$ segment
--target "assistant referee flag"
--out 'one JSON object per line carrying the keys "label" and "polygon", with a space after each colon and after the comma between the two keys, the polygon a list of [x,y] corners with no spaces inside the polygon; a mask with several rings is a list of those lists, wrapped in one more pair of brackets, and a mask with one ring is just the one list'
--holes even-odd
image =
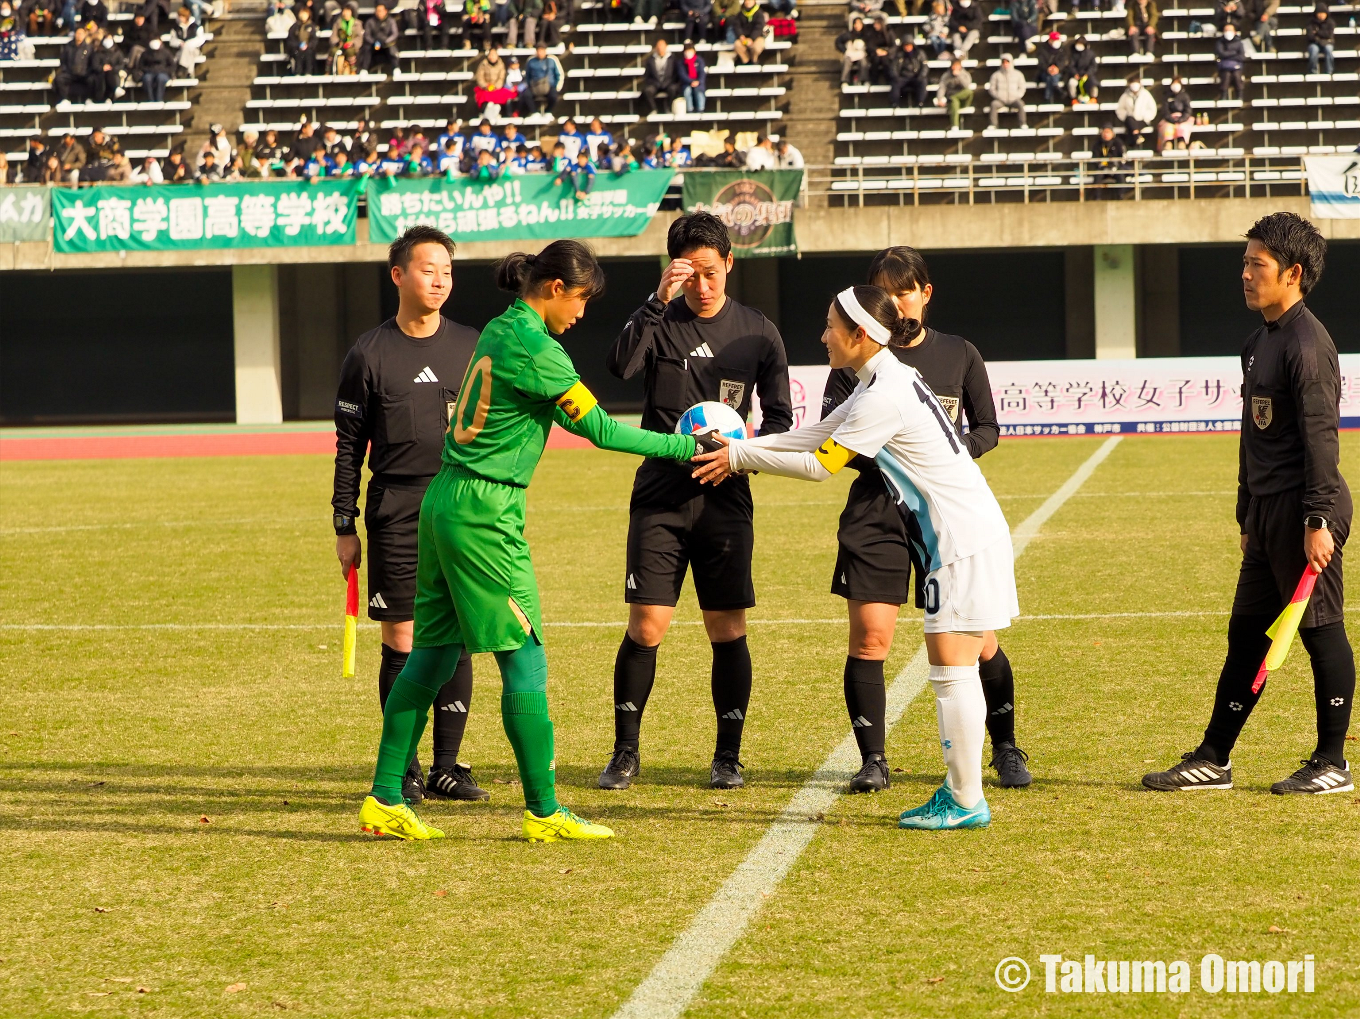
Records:
{"label": "assistant referee flag", "polygon": [[347,587],[343,649],[343,659],[342,678],[353,678],[355,674],[355,664],[357,633],[358,601],[358,582],[357,569],[351,565],[347,579]]}

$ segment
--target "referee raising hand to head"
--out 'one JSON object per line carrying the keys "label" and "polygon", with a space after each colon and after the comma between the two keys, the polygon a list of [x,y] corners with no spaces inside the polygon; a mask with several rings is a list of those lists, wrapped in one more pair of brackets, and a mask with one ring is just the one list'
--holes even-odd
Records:
{"label": "referee raising hand to head", "polygon": [[[368,557],[369,616],[381,624],[382,658],[378,681],[380,701],[383,705],[412,648],[419,512],[426,487],[440,467],[443,442],[457,394],[479,336],[477,331],[444,318],[440,311],[452,291],[453,240],[433,227],[413,226],[389,247],[389,271],[400,296],[397,315],[360,337],[343,362],[335,412],[337,443],[333,498],[336,553],[344,576],[364,558],[356,527],[361,471],[366,455],[372,473],[365,505]],[[403,797],[415,803],[427,792],[453,799],[486,799],[489,795],[477,786],[468,769],[456,763],[472,691],[471,659],[464,653],[452,680],[441,689],[435,702],[434,763],[426,783],[418,760],[413,758],[403,784]]]}

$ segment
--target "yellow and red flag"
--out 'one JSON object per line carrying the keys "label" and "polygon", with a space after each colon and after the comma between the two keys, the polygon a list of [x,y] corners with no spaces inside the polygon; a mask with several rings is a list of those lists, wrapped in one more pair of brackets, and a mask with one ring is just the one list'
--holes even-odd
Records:
{"label": "yellow and red flag", "polygon": [[347,587],[343,649],[343,678],[353,678],[355,674],[355,665],[358,611],[358,582],[357,571],[352,565],[347,578]]}
{"label": "yellow and red flag", "polygon": [[1258,694],[1269,673],[1277,670],[1284,664],[1314,588],[1319,572],[1310,564],[1305,570],[1289,603],[1266,632],[1272,639],[1272,643],[1259,670],[1252,687],[1252,694]]}

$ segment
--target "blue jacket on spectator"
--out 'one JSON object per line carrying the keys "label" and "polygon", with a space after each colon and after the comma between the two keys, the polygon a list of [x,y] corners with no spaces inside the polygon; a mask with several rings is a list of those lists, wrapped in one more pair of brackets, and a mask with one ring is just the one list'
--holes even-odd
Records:
{"label": "blue jacket on spectator", "polygon": [[531,57],[526,61],[524,82],[527,88],[534,82],[544,78],[549,80],[553,89],[558,90],[561,86],[561,75],[558,62],[549,54],[543,58]]}

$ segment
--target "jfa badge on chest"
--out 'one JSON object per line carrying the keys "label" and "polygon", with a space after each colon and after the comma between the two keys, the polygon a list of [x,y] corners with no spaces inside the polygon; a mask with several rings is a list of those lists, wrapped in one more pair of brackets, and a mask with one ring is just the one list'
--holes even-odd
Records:
{"label": "jfa badge on chest", "polygon": [[1270,397],[1253,396],[1251,400],[1252,418],[1258,428],[1264,430],[1271,424],[1273,417],[1272,401]]}
{"label": "jfa badge on chest", "polygon": [[723,379],[719,385],[719,401],[724,404],[734,409],[739,409],[745,395],[746,383]]}

